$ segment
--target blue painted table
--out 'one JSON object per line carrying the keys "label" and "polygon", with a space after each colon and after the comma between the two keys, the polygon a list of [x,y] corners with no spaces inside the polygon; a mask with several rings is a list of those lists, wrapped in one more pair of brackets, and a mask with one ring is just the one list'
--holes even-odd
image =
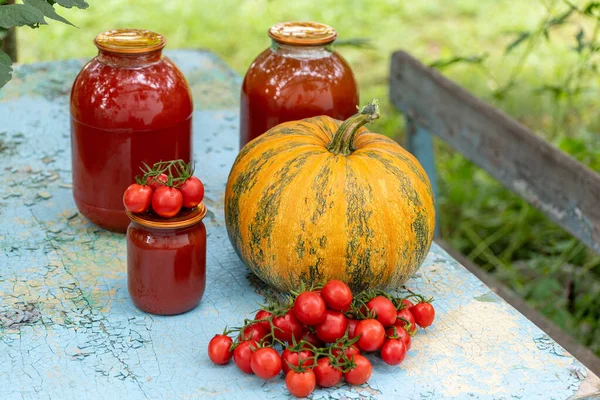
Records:
{"label": "blue painted table", "polygon": [[[17,68],[13,79],[0,93],[0,399],[188,399],[208,397],[228,399],[277,398],[289,396],[282,378],[266,382],[238,371],[233,365],[218,368],[209,362],[205,349],[210,338],[226,326],[236,326],[262,299],[246,277],[248,272],[230,246],[223,223],[223,194],[227,176],[237,152],[239,77],[211,53],[199,51],[176,51],[169,54],[183,70],[192,86],[195,103],[194,126],[197,171],[206,183],[206,202],[209,208],[207,225],[209,234],[207,290],[201,305],[188,314],[172,317],[151,316],[136,309],[128,297],[126,282],[125,236],[104,231],[80,217],[72,199],[71,186],[68,101],[71,84],[83,64],[80,60],[24,65]],[[374,373],[367,385],[315,391],[311,398],[355,399],[360,398],[433,399],[459,398],[500,399],[510,398],[541,399],[591,398],[599,389],[599,379],[513,308],[509,306],[435,244],[420,271],[407,283],[408,287],[436,298],[437,319],[432,328],[420,331],[402,367],[389,367],[373,356]]]}

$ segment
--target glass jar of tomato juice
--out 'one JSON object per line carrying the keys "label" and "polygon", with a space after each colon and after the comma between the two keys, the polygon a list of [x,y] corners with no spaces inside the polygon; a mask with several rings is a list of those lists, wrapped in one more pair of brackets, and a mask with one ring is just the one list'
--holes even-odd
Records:
{"label": "glass jar of tomato juice", "polygon": [[183,209],[176,217],[165,219],[149,213],[143,214],[134,214],[126,212],[131,221],[127,231],[127,268],[128,288],[133,303],[140,309],[149,313],[161,315],[171,315],[183,313],[197,307],[204,293],[206,280],[206,244],[207,238],[205,225],[202,220],[208,211],[202,202],[197,208],[190,210]]}
{"label": "glass jar of tomato juice", "polygon": [[132,29],[122,29],[105,32],[94,38],[99,54],[87,64],[78,75],[73,85],[71,95],[71,132],[73,191],[75,201],[81,213],[90,221],[106,229],[125,232],[129,223],[122,202],[123,193],[140,171],[143,161],[149,165],[161,160],[176,159],[192,159],[192,114],[193,108],[190,88],[182,73],[172,61],[161,54],[165,44],[164,37],[154,32]]}
{"label": "glass jar of tomato juice", "polygon": [[268,32],[273,44],[258,56],[251,65],[244,78],[241,95],[240,132],[240,148],[269,129],[281,123],[321,115],[326,115],[343,121],[356,113],[359,97],[357,86],[353,73],[348,64],[332,47],[337,34],[333,28],[324,24],[313,22],[286,22],[272,26]]}

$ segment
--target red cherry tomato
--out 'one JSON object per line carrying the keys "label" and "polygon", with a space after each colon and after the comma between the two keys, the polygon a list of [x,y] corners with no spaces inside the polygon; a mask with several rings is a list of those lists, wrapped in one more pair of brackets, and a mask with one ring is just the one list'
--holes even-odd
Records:
{"label": "red cherry tomato", "polygon": [[[406,330],[406,329],[400,326],[396,326],[394,327],[388,328],[386,331],[386,335],[392,337],[399,339],[403,342],[408,351],[411,347],[411,337]],[[395,332],[394,330],[395,327]]]}
{"label": "red cherry tomato", "polygon": [[402,299],[402,308],[406,308],[410,310],[414,305],[414,304],[411,300],[407,299]]}
{"label": "red cherry tomato", "polygon": [[154,193],[152,197],[152,208],[160,217],[169,218],[175,216],[180,210],[182,206],[182,197],[181,193],[178,189],[166,186],[160,186]]}
{"label": "red cherry tomato", "polygon": [[260,348],[253,353],[251,357],[251,366],[252,372],[261,378],[266,380],[274,378],[281,372],[282,364],[281,358],[277,351],[272,348],[267,347],[265,348]]}
{"label": "red cherry tomato", "polygon": [[365,357],[361,355],[355,355],[354,358],[354,363],[357,365],[349,371],[344,374],[344,377],[347,383],[354,385],[359,385],[363,384],[371,377],[372,371],[372,366],[369,360]]}
{"label": "red cherry tomato", "polygon": [[331,365],[328,357],[323,358],[319,358],[316,365],[313,370],[317,379],[317,384],[322,387],[326,388],[334,386],[338,384],[342,379],[342,371]]}
{"label": "red cherry tomato", "polygon": [[189,178],[178,188],[181,192],[182,196],[183,207],[190,208],[194,208],[203,201],[204,195],[204,187],[201,181],[197,177],[193,176]]}
{"label": "red cherry tomato", "polygon": [[231,337],[227,336],[228,335],[216,334],[211,340],[208,345],[208,356],[212,362],[219,365],[228,363],[232,357],[232,352],[229,350],[233,342]]}
{"label": "red cherry tomato", "polygon": [[168,181],[168,177],[166,174],[162,173],[156,177],[148,177],[146,180],[146,184],[151,187],[153,191],[155,191],[160,187],[167,183]]}
{"label": "red cherry tomato", "polygon": [[326,305],[320,295],[314,292],[302,292],[295,300],[293,308],[297,320],[306,325],[312,326],[321,323],[325,317]]}
{"label": "red cherry tomato", "polygon": [[383,296],[376,296],[368,302],[366,305],[369,310],[374,311],[376,315],[376,319],[385,327],[392,326],[396,321],[396,309],[392,301],[387,298]]}
{"label": "red cherry tomato", "polygon": [[[325,346],[323,342],[317,337],[315,332],[308,330],[306,330],[302,337],[302,340],[309,343],[318,348],[323,347]],[[305,347],[309,348],[311,347],[307,346]]]}
{"label": "red cherry tomato", "polygon": [[385,337],[385,330],[382,324],[378,321],[374,319],[367,319],[365,320],[361,320],[358,324],[355,331],[356,336],[360,336],[357,343],[359,348],[364,351],[369,352],[378,350],[383,344]]}
{"label": "red cherry tomato", "polygon": [[348,335],[349,339],[352,339],[356,336],[355,331],[357,325],[360,321],[356,319],[349,318],[348,321],[348,325],[347,329],[348,331]]}
{"label": "red cherry tomato", "polygon": [[354,344],[353,344],[349,346],[344,349],[342,349],[342,343],[336,342],[332,347],[331,352],[332,350],[332,355],[337,358],[338,357],[343,353],[345,354],[348,359],[351,359],[353,355],[360,355],[361,353],[360,349]]}
{"label": "red cherry tomato", "polygon": [[278,316],[273,318],[273,324],[275,327],[275,337],[280,340],[288,342],[292,342],[292,337],[294,337],[296,341],[299,341],[303,334],[303,326],[299,323],[294,314],[292,309],[287,312],[287,313],[282,316]]}
{"label": "red cherry tomato", "polygon": [[343,282],[338,280],[331,280],[325,284],[321,291],[321,295],[327,306],[333,310],[338,311],[345,311],[349,308],[353,298],[351,289]]}
{"label": "red cherry tomato", "polygon": [[254,350],[258,348],[258,344],[254,341],[250,340],[241,343],[234,349],[233,354],[233,359],[235,363],[241,371],[251,374],[253,372],[251,366],[251,358],[253,354]]}
{"label": "red cherry tomato", "polygon": [[398,311],[397,312],[397,320],[394,326],[398,326],[406,328],[408,324],[404,320],[408,321],[411,325],[411,327],[409,333],[413,334],[416,332],[417,328],[413,314],[407,309],[402,309]]}
{"label": "red cherry tomato", "polygon": [[272,331],[259,323],[254,323],[245,328],[240,335],[240,340],[253,340],[259,342],[267,335]]}
{"label": "red cherry tomato", "polygon": [[397,365],[401,363],[404,359],[406,355],[407,350],[404,344],[401,340],[397,339],[387,339],[383,345],[380,352],[382,360],[389,365]]}
{"label": "red cherry tomato", "polygon": [[255,314],[254,320],[265,320],[257,323],[258,324],[265,327],[265,329],[269,331],[269,333],[271,329],[271,325],[268,319],[273,316],[272,315],[271,313],[265,310],[259,310],[256,315]]}
{"label": "red cherry tomato", "polygon": [[309,369],[301,372],[297,372],[292,370],[287,373],[285,378],[287,390],[294,396],[300,398],[306,397],[311,394],[314,390],[316,386],[316,378],[314,372]]}
{"label": "red cherry tomato", "polygon": [[309,368],[313,366],[315,362],[314,360],[313,353],[307,350],[302,350],[298,352],[292,351],[285,349],[281,355],[282,363],[282,367],[284,374],[287,374],[290,369],[290,365],[295,366],[299,366],[301,360],[302,362],[302,368]]}
{"label": "red cherry tomato", "polygon": [[425,328],[429,326],[433,323],[435,316],[435,311],[433,305],[430,303],[424,302],[420,302],[410,309],[410,310],[414,317],[415,321],[420,327]]}
{"label": "red cherry tomato", "polygon": [[123,197],[123,203],[126,209],[133,213],[141,213],[147,211],[150,205],[152,197],[152,191],[151,187],[146,185],[141,185],[136,183],[129,186],[125,191]]}
{"label": "red cherry tomato", "polygon": [[347,327],[347,318],[341,312],[329,310],[325,310],[325,317],[323,321],[315,327],[316,334],[319,339],[326,343],[334,342],[345,334]]}

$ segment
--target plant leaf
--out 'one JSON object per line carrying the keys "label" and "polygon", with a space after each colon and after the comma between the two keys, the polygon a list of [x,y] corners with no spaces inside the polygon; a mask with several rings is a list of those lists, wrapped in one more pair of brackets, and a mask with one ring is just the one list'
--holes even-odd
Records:
{"label": "plant leaf", "polygon": [[23,0],[25,4],[36,8],[42,12],[44,16],[64,23],[73,26],[75,26],[67,20],[61,16],[57,14],[54,8],[51,4],[44,0]]}
{"label": "plant leaf", "polygon": [[39,24],[46,24],[43,13],[38,9],[27,4],[12,4],[10,5],[6,5],[0,6],[0,27],[7,28],[14,26],[22,26],[27,25],[35,28]]}
{"label": "plant leaf", "polygon": [[560,15],[549,20],[547,25],[551,27],[552,26],[561,25],[565,23],[568,18],[576,9],[577,8],[570,7],[570,9],[564,13]]}
{"label": "plant leaf", "polygon": [[584,39],[585,32],[584,32],[583,28],[580,28],[580,29],[576,36],[575,36],[577,43],[577,47],[574,49],[578,52],[576,53],[581,53],[581,52],[586,46]]}
{"label": "plant leaf", "polygon": [[505,50],[505,54],[509,53],[518,46],[526,40],[531,36],[531,32],[525,31],[527,32],[521,32],[517,38],[507,46]]}
{"label": "plant leaf", "polygon": [[429,64],[429,67],[433,68],[442,69],[454,64],[459,63],[477,64],[481,64],[488,56],[487,54],[480,54],[482,55],[459,56],[454,57],[447,59],[443,59],[437,60]]}
{"label": "plant leaf", "polygon": [[54,2],[55,3],[63,7],[68,8],[76,7],[80,9],[85,9],[89,7],[89,4],[84,0],[53,0]]}
{"label": "plant leaf", "polygon": [[11,79],[12,73],[12,61],[9,55],[1,50],[1,45],[2,41],[0,41],[0,89]]}
{"label": "plant leaf", "polygon": [[598,16],[595,12],[596,10],[600,10],[600,2],[594,1],[592,1],[585,6],[583,10],[584,14],[591,16]]}

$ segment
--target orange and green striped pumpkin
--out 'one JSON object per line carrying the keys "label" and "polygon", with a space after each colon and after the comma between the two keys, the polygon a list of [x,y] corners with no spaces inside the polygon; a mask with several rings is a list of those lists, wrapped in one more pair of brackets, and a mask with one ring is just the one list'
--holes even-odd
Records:
{"label": "orange and green striped pumpkin", "polygon": [[369,132],[363,125],[379,117],[379,106],[374,102],[363,108],[354,116],[343,122],[324,116],[280,124],[242,148],[230,172],[225,195],[225,220],[230,240],[241,259],[261,280],[282,291],[297,290],[301,282],[309,284],[331,279],[339,279],[349,284],[353,291],[368,288],[394,289],[405,282],[419,267],[427,255],[434,234],[434,200],[429,180],[417,160],[393,140],[379,134]]}

